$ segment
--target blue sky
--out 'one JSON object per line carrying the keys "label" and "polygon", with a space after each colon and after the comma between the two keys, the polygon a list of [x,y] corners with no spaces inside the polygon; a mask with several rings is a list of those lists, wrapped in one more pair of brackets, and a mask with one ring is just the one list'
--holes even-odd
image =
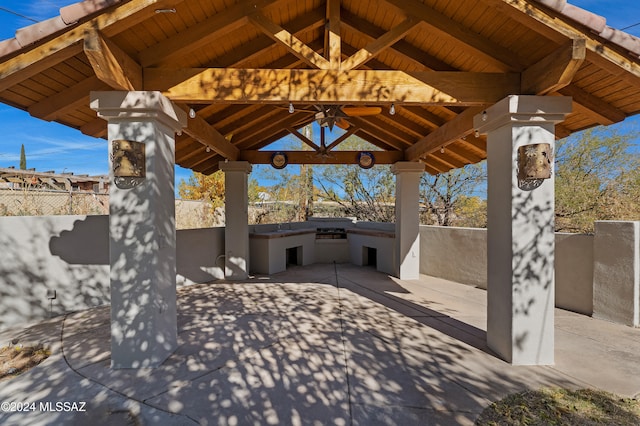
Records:
{"label": "blue sky", "polygon": [[[105,140],[88,137],[76,130],[30,117],[28,113],[0,103],[0,167],[18,166],[21,143],[25,145],[28,167],[43,171],[51,170],[94,175],[108,173],[107,158],[107,144]],[[0,0],[0,40],[13,37],[16,29],[33,23],[31,19],[39,21],[58,15],[58,8],[76,2],[72,0],[53,0],[17,1]],[[570,3],[606,17],[608,25],[619,29],[640,23],[640,0],[569,0]],[[637,128],[640,118],[634,118],[617,125],[624,129],[632,127]],[[177,167],[176,174],[177,182],[182,178],[187,178],[191,172]],[[629,33],[640,37],[640,25],[627,29]],[[7,9],[23,16],[23,17],[10,13]]]}

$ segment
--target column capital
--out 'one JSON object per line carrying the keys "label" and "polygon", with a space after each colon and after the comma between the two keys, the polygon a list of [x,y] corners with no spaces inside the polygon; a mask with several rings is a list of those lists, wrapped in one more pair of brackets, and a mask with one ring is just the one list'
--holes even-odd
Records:
{"label": "column capital", "polygon": [[415,161],[400,161],[402,162],[397,162],[392,165],[391,170],[394,175],[402,173],[409,172],[421,173],[425,171],[425,166],[423,163]]}
{"label": "column capital", "polygon": [[100,117],[108,121],[139,121],[147,119],[155,119],[177,132],[187,126],[187,113],[177,106],[158,91],[91,91],[90,96],[90,108],[96,111]]}
{"label": "column capital", "polygon": [[510,95],[474,117],[473,124],[476,131],[482,134],[510,124],[529,125],[540,125],[546,123],[558,123],[564,121],[567,114],[572,111],[572,97],[521,95]]}
{"label": "column capital", "polygon": [[219,161],[219,169],[226,173],[229,172],[243,172],[249,174],[252,170],[252,166],[249,162],[245,161]]}

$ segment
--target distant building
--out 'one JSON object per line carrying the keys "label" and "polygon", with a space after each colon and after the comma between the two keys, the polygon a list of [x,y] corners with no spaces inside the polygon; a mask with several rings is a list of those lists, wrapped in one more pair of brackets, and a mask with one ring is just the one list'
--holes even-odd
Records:
{"label": "distant building", "polygon": [[55,191],[97,193],[108,193],[109,187],[109,178],[105,175],[98,176],[80,175],[75,175],[72,173],[57,173],[54,171],[49,171],[41,172],[34,169],[22,170],[11,167],[9,168],[0,168],[0,189],[17,190],[15,189],[28,190],[36,190],[40,191],[44,190]]}

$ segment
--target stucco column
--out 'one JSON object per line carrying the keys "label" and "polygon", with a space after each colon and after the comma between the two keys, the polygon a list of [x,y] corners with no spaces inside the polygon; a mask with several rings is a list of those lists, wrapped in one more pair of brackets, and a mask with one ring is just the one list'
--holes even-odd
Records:
{"label": "stucco column", "polygon": [[248,216],[248,176],[252,169],[251,163],[244,161],[219,162],[219,167],[225,174],[225,278],[232,280],[243,280],[248,277],[249,263],[249,239]]}
{"label": "stucco column", "polygon": [[[487,336],[488,346],[506,361],[518,365],[548,365],[554,363],[554,187],[553,170],[549,179],[518,179],[519,147],[527,145],[522,151],[531,156],[535,144],[549,144],[552,156],[555,139],[555,124],[564,120],[565,115],[571,111],[571,97],[509,96],[475,117],[474,126],[480,133],[487,134],[488,194],[488,234],[487,238],[488,294],[488,313]],[[541,156],[545,162],[547,157]]]}
{"label": "stucco column", "polygon": [[419,233],[419,187],[421,175],[424,171],[424,164],[417,162],[397,162],[392,167],[392,171],[396,177],[395,224],[395,239],[396,271],[398,278],[406,280],[419,279],[420,254]]}
{"label": "stucco column", "polygon": [[[111,326],[111,367],[116,368],[152,367],[160,365],[177,347],[175,213],[174,172],[175,132],[186,126],[186,115],[159,92],[113,92],[91,92],[91,107],[108,122],[110,174],[110,215],[109,220],[110,240]],[[136,168],[144,177],[122,177],[122,161],[140,162]],[[129,142],[139,148],[143,146],[144,155],[128,154],[122,159],[122,150]]]}

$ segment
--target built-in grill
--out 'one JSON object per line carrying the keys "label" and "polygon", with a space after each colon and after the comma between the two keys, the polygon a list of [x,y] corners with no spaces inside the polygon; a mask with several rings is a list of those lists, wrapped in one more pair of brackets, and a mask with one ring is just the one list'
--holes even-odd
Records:
{"label": "built-in grill", "polygon": [[344,228],[316,228],[316,239],[346,239],[347,235]]}

